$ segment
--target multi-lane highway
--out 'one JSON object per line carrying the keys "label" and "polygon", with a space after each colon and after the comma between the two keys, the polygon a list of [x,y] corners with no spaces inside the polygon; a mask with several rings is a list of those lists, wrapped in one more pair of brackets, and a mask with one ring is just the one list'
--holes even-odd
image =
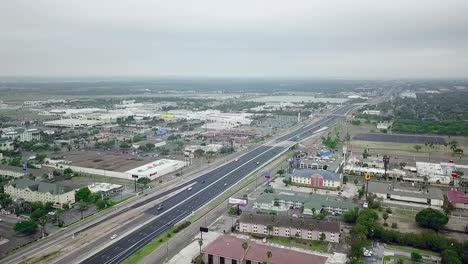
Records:
{"label": "multi-lane highway", "polygon": [[[301,140],[315,134],[320,128],[332,126],[341,115],[345,114],[353,108],[352,106],[344,106],[332,112],[331,115],[288,134],[278,138],[272,143],[260,146],[245,154],[239,158],[200,176],[195,179],[177,187],[177,189],[186,188],[190,185],[191,190],[186,190],[165,200],[161,207],[156,206],[147,210],[146,213],[154,215],[153,219],[140,228],[115,242],[81,262],[88,264],[102,264],[119,263],[180,221],[188,216],[194,211],[202,207],[214,198],[219,195],[267,162],[285,150],[286,146],[274,144],[289,141]],[[168,193],[175,190],[168,190]]]}

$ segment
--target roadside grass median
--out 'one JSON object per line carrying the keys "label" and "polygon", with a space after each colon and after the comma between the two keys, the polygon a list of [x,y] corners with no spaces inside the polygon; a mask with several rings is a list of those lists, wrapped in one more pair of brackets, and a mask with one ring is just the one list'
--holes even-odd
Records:
{"label": "roadside grass median", "polygon": [[151,253],[169,240],[175,233],[176,228],[174,227],[159,236],[154,239],[146,245],[137,251],[122,262],[122,264],[136,264],[138,263]]}

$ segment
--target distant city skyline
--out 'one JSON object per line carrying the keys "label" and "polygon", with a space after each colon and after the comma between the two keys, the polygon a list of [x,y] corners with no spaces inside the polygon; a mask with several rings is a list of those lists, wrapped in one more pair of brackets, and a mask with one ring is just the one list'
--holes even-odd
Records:
{"label": "distant city skyline", "polygon": [[342,79],[467,79],[468,68],[468,2],[461,0],[372,1],[368,0],[346,1],[249,1],[245,0],[233,1],[205,0],[195,1],[123,1],[115,0],[70,2],[39,0],[32,5],[27,0],[0,2],[0,76],[77,78],[82,77],[103,77],[136,78],[140,77],[229,78]]}

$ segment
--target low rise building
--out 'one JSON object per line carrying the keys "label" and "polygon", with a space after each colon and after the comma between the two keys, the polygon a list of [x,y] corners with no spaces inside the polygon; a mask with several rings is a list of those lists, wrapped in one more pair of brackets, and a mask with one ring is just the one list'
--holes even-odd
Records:
{"label": "low rise building", "polygon": [[9,151],[14,150],[14,147],[13,140],[12,140],[8,138],[0,138],[0,150],[5,151]]}
{"label": "low rise building", "polygon": [[290,176],[292,184],[302,186],[313,188],[334,189],[340,189],[342,185],[342,180],[341,176],[333,172],[325,170],[303,169],[295,169]]}
{"label": "low rise building", "polygon": [[468,195],[460,188],[453,187],[448,191],[447,196],[448,200],[457,208],[464,209],[468,209]]}
{"label": "low rise building", "polygon": [[87,186],[90,191],[94,193],[98,193],[102,195],[103,196],[109,196],[113,194],[114,193],[118,193],[123,191],[124,189],[123,185],[113,184],[109,183],[105,183],[99,182],[101,183],[94,183],[90,185]]}
{"label": "low rise building", "polygon": [[61,120],[56,120],[43,122],[44,127],[45,126],[51,127],[68,128],[80,128],[93,127],[98,126],[104,124],[104,122],[97,120],[77,119],[59,119]]}
{"label": "low rise building", "polygon": [[[259,244],[255,242],[242,239],[229,235],[221,235],[202,250],[202,256],[204,263],[209,264],[255,264],[267,262],[281,264],[285,263],[304,264],[325,264],[328,258],[326,256],[322,256],[296,251],[289,249],[281,248],[263,244]],[[247,247],[244,251],[243,245],[245,241],[247,243]],[[271,252],[271,258],[267,258],[267,252]]]}
{"label": "low rise building", "polygon": [[303,215],[312,215],[324,211],[334,214],[342,214],[347,211],[356,207],[356,205],[343,199],[317,194],[305,194],[294,192],[286,194],[266,193],[261,194],[255,201],[253,206],[257,209],[272,211],[285,211],[289,209],[303,209]]}
{"label": "low rise building", "polygon": [[376,116],[380,115],[381,111],[377,110],[365,110],[361,113],[368,115],[376,115]]}
{"label": "low rise building", "polygon": [[138,177],[146,177],[152,180],[159,177],[176,171],[182,169],[185,165],[184,161],[168,159],[160,159],[145,165],[127,171],[124,173],[131,175],[138,175]]}
{"label": "low rise building", "polygon": [[223,145],[219,144],[209,144],[205,146],[199,145],[189,145],[185,147],[185,151],[188,152],[193,153],[197,150],[202,150],[205,152],[216,152],[220,151],[223,147]]}
{"label": "low rise building", "polygon": [[41,134],[40,130],[36,129],[30,129],[18,128],[13,131],[7,132],[2,135],[2,137],[12,139],[10,140],[14,140],[16,139],[21,142],[25,142],[34,141],[32,140],[40,141],[41,139]]}
{"label": "low rise building", "polygon": [[384,202],[390,202],[394,201],[399,202],[405,202],[409,204],[423,204],[429,206],[434,206],[439,207],[443,205],[444,198],[442,192],[439,188],[429,187],[415,187],[414,184],[408,184],[396,182],[382,182],[370,181],[368,185],[368,192],[374,194],[383,199]]}
{"label": "low rise building", "polygon": [[61,206],[66,203],[71,204],[75,203],[75,191],[73,190],[67,189],[63,186],[56,184],[37,181],[26,179],[17,179],[12,182],[4,187],[6,193],[10,195],[14,199],[23,199],[30,202],[41,202],[45,203],[50,202]]}
{"label": "low rise building", "polygon": [[264,235],[265,236],[270,235],[284,237],[294,237],[307,240],[322,240],[334,243],[338,243],[341,235],[340,221],[330,221],[326,220],[318,221],[309,216],[297,217],[288,217],[284,215],[279,215],[259,214],[245,211],[240,216],[238,228],[240,232]]}

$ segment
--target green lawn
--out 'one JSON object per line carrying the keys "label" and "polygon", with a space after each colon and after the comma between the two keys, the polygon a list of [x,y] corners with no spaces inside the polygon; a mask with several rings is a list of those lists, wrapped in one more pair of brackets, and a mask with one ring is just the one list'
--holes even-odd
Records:
{"label": "green lawn", "polygon": [[280,237],[274,236],[270,238],[270,240],[279,244],[298,247],[304,248],[320,252],[326,253],[328,250],[328,242],[316,241],[301,240],[294,238],[293,239],[285,237]]}
{"label": "green lawn", "polygon": [[411,253],[412,252],[416,252],[422,255],[433,256],[439,257],[441,255],[435,252],[424,250],[408,247],[404,246],[394,245],[386,245],[386,247],[391,249],[395,249]]}
{"label": "green lawn", "polygon": [[383,260],[383,264],[389,263],[393,258],[396,261],[393,263],[397,263],[397,261],[401,259],[402,260],[407,262],[404,263],[415,263],[428,264],[432,264],[432,262],[418,261],[420,262],[412,262],[411,258],[409,258],[401,256],[384,256]]}

